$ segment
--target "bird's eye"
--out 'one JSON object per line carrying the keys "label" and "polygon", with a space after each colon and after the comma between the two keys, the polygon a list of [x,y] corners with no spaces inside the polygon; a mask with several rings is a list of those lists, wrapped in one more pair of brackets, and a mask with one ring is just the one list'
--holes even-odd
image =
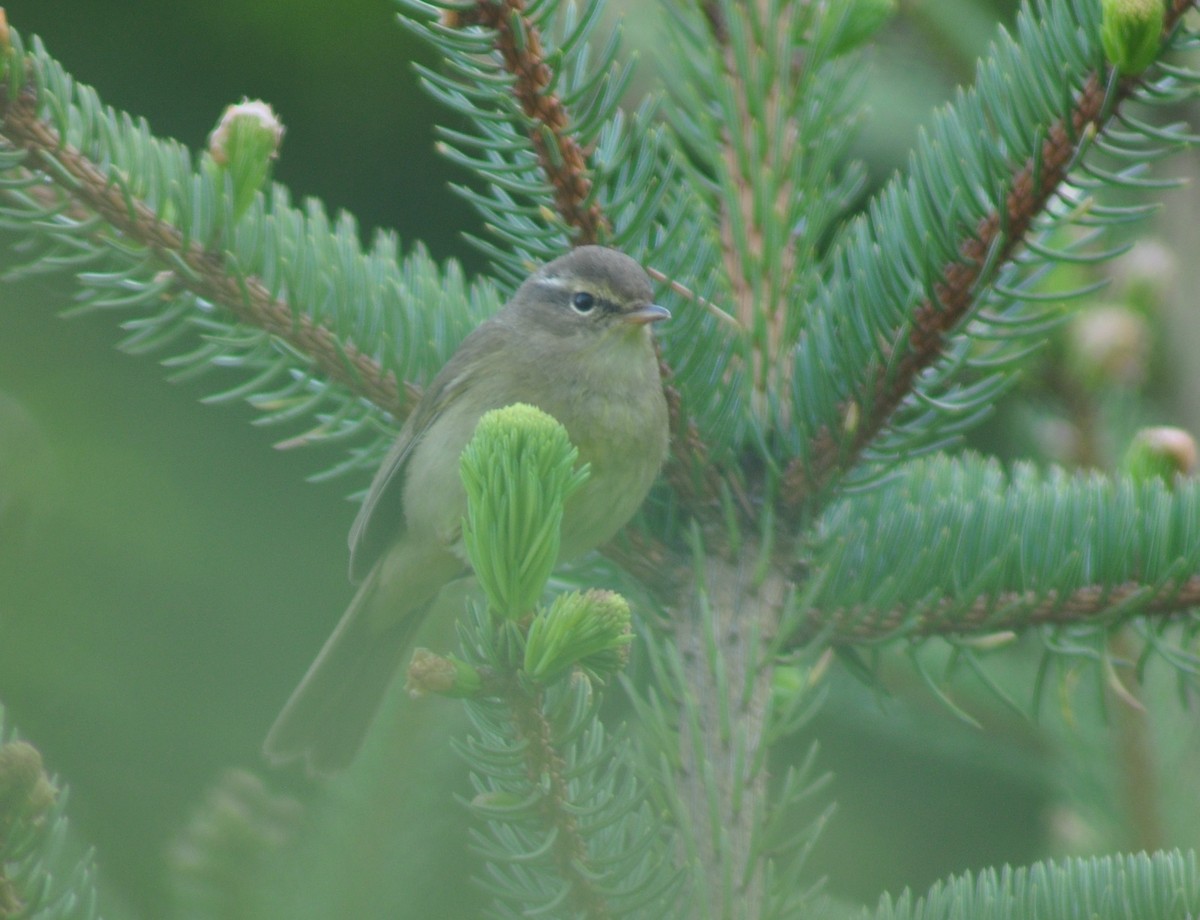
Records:
{"label": "bird's eye", "polygon": [[596,304],[595,297],[590,293],[585,291],[581,291],[574,294],[572,298],[571,304],[574,310],[581,314],[588,314],[593,310]]}

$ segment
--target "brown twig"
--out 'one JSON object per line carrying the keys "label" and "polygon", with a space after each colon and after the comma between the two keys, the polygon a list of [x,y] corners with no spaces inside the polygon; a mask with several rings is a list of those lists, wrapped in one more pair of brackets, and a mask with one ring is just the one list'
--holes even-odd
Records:
{"label": "brown twig", "polygon": [[403,419],[419,395],[419,389],[409,384],[399,385],[393,373],[384,370],[377,361],[350,342],[340,340],[332,330],[295,311],[288,303],[272,296],[258,278],[234,273],[219,255],[194,242],[185,243],[181,230],[163,220],[144,202],[126,195],[120,184],[79,151],[63,143],[56,130],[38,116],[34,85],[28,82],[16,101],[0,94],[0,133],[13,145],[27,152],[26,167],[54,177],[70,177],[71,181],[58,183],[71,202],[101,216],[108,226],[160,256],[164,267],[174,270],[180,262],[188,272],[176,272],[179,284],[199,297],[229,311],[238,321],[272,334],[299,353],[308,357],[317,372],[367,399],[399,421]]}
{"label": "brown twig", "polygon": [[821,635],[832,644],[855,644],[875,642],[896,638],[938,635],[971,636],[1051,624],[1114,623],[1128,616],[1122,609],[1132,603],[1139,616],[1168,618],[1179,616],[1200,605],[1200,576],[1192,576],[1178,585],[1162,588],[1147,600],[1145,584],[1129,583],[1113,587],[1088,585],[1063,596],[1052,592],[1005,592],[969,603],[947,600],[921,606],[906,605],[885,610],[860,607],[808,611],[798,630],[788,640],[788,646],[798,647]]}
{"label": "brown twig", "polygon": [[[817,433],[809,449],[790,463],[785,473],[783,497],[793,510],[824,489],[841,472],[855,464],[865,449],[885,430],[897,408],[913,390],[921,373],[941,359],[948,334],[959,325],[975,303],[975,288],[987,263],[999,265],[1011,259],[1038,215],[1045,209],[1075,158],[1080,138],[1101,127],[1111,109],[1106,106],[1105,74],[1096,72],[1087,79],[1070,115],[1050,126],[1037,158],[1031,158],[1013,176],[1003,206],[984,217],[959,247],[960,258],[946,265],[934,287],[934,296],[915,308],[906,353],[898,362],[880,364],[864,391],[854,395],[841,408],[842,423],[836,431],[826,428]],[[1184,12],[1194,5],[1194,0],[1173,0],[1163,35],[1169,35]],[[1126,98],[1137,85],[1137,79],[1127,78],[1117,87],[1116,100]]]}
{"label": "brown twig", "polygon": [[502,60],[505,70],[514,77],[512,91],[523,113],[531,122],[528,132],[542,170],[553,189],[556,209],[564,222],[576,232],[575,245],[595,243],[608,234],[611,228],[599,205],[588,201],[593,185],[587,166],[587,156],[573,134],[570,114],[561,99],[549,89],[554,73],[545,61],[540,30],[525,14],[525,0],[480,0],[472,8],[447,15],[443,21],[448,26],[480,25],[495,31],[494,45]]}

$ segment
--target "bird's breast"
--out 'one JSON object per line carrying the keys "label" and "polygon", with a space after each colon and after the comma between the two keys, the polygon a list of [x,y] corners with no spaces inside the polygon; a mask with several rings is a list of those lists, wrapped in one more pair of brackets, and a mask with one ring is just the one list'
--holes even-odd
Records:
{"label": "bird's breast", "polygon": [[466,504],[457,460],[484,412],[521,402],[536,406],[560,421],[592,472],[586,484],[568,500],[563,523],[562,559],[576,557],[607,541],[637,510],[657,475],[667,452],[667,411],[656,362],[649,340],[608,343],[629,350],[579,354],[548,367],[545,362],[511,363],[498,373],[482,374],[443,410],[415,448],[406,476],[405,515],[408,532],[426,534],[462,554],[460,527]]}

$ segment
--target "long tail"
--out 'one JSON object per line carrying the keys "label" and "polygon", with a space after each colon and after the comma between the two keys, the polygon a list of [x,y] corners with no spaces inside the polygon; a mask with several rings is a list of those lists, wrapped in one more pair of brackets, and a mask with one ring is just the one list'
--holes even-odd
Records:
{"label": "long tail", "polygon": [[[431,604],[427,598],[408,610],[389,611],[390,617],[380,618],[374,608],[379,601],[380,566],[376,566],[365,580],[303,679],[293,692],[266,737],[262,752],[275,766],[303,758],[311,775],[329,775],[347,766],[359,750],[405,652]],[[380,619],[386,619],[388,626],[380,628]]]}

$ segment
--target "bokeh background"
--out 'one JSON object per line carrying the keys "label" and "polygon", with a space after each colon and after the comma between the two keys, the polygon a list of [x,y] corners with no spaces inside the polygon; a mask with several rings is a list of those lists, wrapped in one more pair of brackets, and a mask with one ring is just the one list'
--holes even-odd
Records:
{"label": "bokeh background", "polygon": [[[169,383],[160,364],[118,351],[120,314],[61,318],[74,297],[70,278],[41,275],[0,285],[0,694],[8,716],[73,790],[70,812],[81,838],[95,845],[107,894],[144,918],[170,915],[163,859],[209,785],[231,764],[259,770],[258,749],[263,733],[348,599],[345,535],[356,509],[346,498],[362,481],[304,482],[336,457],[274,448],[277,433],[253,426],[253,412],[242,404],[204,405],[201,400],[233,379]],[[411,62],[436,63],[399,25],[389,0],[210,0],[204,4],[144,0],[14,0],[5,6],[9,20],[26,38],[36,34],[77,79],[96,87],[106,103],[147,119],[153,131],[200,149],[224,106],[245,96],[272,102],[288,129],[275,175],[297,197],[312,196],[356,216],[365,234],[381,226],[480,272],[487,268],[461,236],[479,230],[476,218],[447,188],[463,178],[432,154],[437,110],[418,89]],[[1041,852],[1046,787],[1038,781],[1033,736],[957,744],[955,769],[945,774],[946,713],[933,711],[904,723],[883,716],[868,692],[838,695],[821,716],[822,764],[836,772],[840,810],[819,847],[816,864],[844,893],[866,899],[974,866],[1029,861]],[[901,166],[920,123],[970,74],[998,22],[1010,22],[1016,4],[983,0],[904,2],[901,16],[880,36],[858,150],[876,184]],[[461,771],[436,726],[413,739],[415,770],[442,775],[441,787],[411,783],[406,794],[433,801],[422,815],[455,827],[460,819],[444,788],[466,791]],[[630,4],[624,22],[629,45],[641,48],[642,86],[650,85],[663,23],[650,4]],[[923,823],[939,829],[916,847],[888,834]],[[1185,357],[1195,344],[1194,323],[1181,325],[1168,348]],[[1178,233],[1194,203],[1183,199],[1167,213],[1164,233]],[[1192,401],[1181,399],[1161,419],[1187,424]],[[302,797],[310,794],[294,776],[273,780]],[[992,428],[982,442],[1005,452],[1004,432]],[[12,237],[3,238],[0,260],[13,265]],[[421,884],[442,884],[433,872]]]}

